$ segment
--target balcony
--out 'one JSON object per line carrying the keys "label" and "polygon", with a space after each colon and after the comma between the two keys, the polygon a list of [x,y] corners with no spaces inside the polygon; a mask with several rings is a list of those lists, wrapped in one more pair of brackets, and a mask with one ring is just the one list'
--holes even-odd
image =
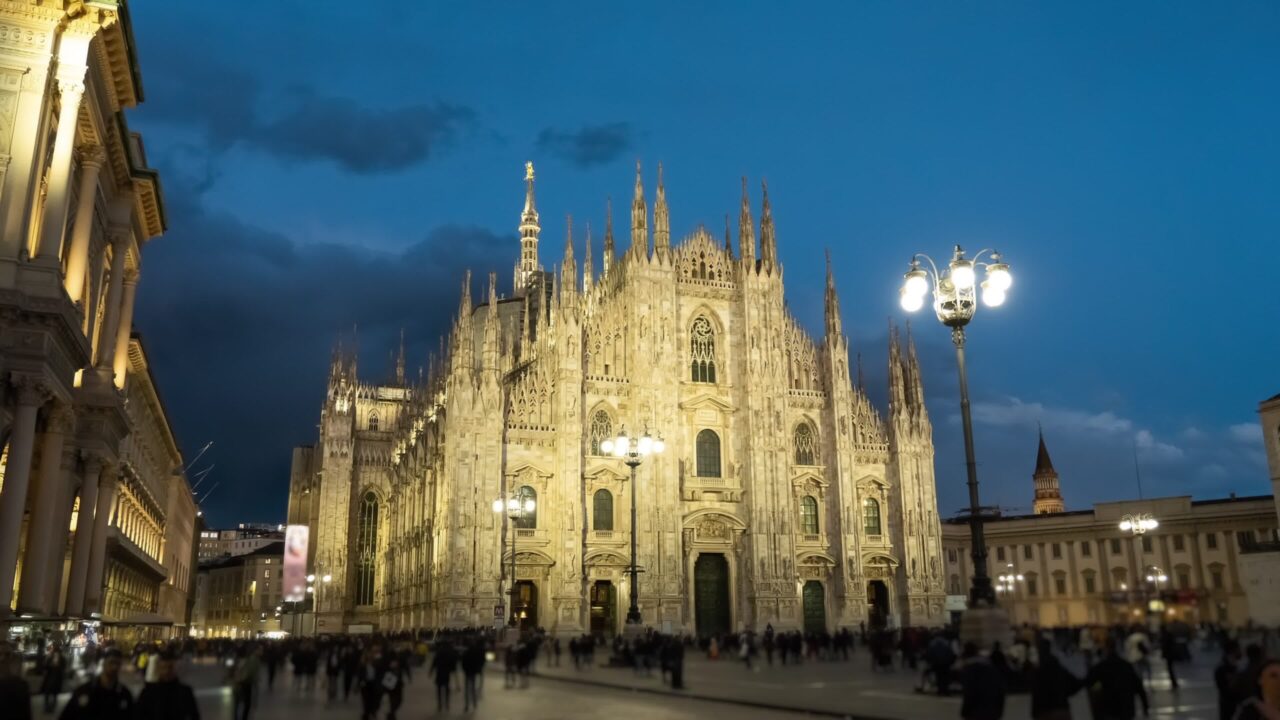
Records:
{"label": "balcony", "polygon": [[619,545],[624,544],[629,537],[628,533],[622,531],[606,530],[591,530],[588,535],[588,541],[592,543],[596,543],[608,545]]}
{"label": "balcony", "polygon": [[682,474],[681,483],[682,499],[686,501],[733,502],[741,502],[742,491],[737,478],[699,476],[688,474]]}

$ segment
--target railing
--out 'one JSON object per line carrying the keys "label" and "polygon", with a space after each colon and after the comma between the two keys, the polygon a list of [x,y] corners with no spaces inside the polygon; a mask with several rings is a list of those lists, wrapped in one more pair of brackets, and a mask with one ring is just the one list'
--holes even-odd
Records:
{"label": "railing", "polygon": [[536,536],[536,529],[516,528],[516,537],[521,538],[531,538]]}
{"label": "railing", "polygon": [[801,537],[801,541],[805,543],[820,543],[822,540],[822,536],[819,534],[803,534]]}
{"label": "railing", "polygon": [[594,530],[592,533],[592,539],[597,540],[612,540],[614,537],[614,531],[610,530]]}
{"label": "railing", "polygon": [[722,487],[726,485],[726,479],[722,477],[709,477],[692,475],[685,478],[688,484],[707,487]]}

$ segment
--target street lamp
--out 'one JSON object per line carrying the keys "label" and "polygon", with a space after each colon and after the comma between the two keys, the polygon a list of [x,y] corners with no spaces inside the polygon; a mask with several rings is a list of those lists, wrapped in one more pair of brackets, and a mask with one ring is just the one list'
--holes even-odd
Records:
{"label": "street lamp", "polygon": [[1151,530],[1154,530],[1160,526],[1158,520],[1148,513],[1131,513],[1123,516],[1117,527],[1123,532],[1128,532],[1136,536],[1140,536]]}
{"label": "street lamp", "polygon": [[629,437],[624,427],[616,438],[604,440],[601,444],[601,451],[621,459],[631,470],[630,497],[630,517],[631,521],[630,544],[630,569],[629,606],[626,618],[627,629],[640,630],[642,619],[638,604],[637,526],[637,510],[636,485],[637,469],[645,457],[652,453],[661,454],[665,448],[665,443],[661,436],[653,437],[647,429],[639,439]]}
{"label": "street lamp", "polygon": [[[952,329],[952,338],[956,351],[961,399],[961,410],[967,470],[972,558],[974,570],[970,595],[974,607],[994,607],[996,598],[987,569],[987,556],[979,495],[964,350],[965,338],[964,328],[972,319],[977,309],[977,291],[981,288],[983,302],[991,308],[1002,305],[1012,281],[1009,267],[995,250],[982,250],[967,259],[960,246],[956,244],[950,264],[942,272],[928,255],[914,254],[900,292],[901,305],[907,312],[915,312],[923,307],[926,295],[933,291],[933,308],[940,322]],[[985,266],[985,278],[979,285],[976,275],[976,267]],[[928,270],[921,266],[921,260],[927,261]],[[988,262],[978,262],[985,254]]]}
{"label": "street lamp", "polygon": [[510,627],[517,627],[517,617],[515,609],[516,597],[516,553],[517,529],[515,525],[516,521],[535,510],[536,504],[534,498],[518,493],[505,499],[501,498],[495,499],[492,504],[492,508],[495,513],[505,513],[511,522],[511,542],[512,550],[511,555],[510,620]]}
{"label": "street lamp", "polygon": [[1016,589],[1016,583],[1024,582],[1024,575],[1017,573],[1012,563],[1008,563],[1006,572],[997,576],[995,588],[997,593],[1013,593]]}

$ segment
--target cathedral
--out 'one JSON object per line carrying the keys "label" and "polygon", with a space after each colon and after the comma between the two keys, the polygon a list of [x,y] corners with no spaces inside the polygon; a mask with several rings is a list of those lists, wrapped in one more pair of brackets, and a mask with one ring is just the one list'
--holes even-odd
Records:
{"label": "cathedral", "polygon": [[[459,312],[428,372],[406,376],[403,341],[392,380],[377,384],[360,380],[353,351],[334,351],[316,444],[294,449],[288,522],[310,526],[309,571],[317,576],[313,602],[317,633],[495,625],[510,617],[560,636],[621,633],[627,608],[634,490],[640,609],[644,625],[668,632],[711,634],[750,629],[809,630],[944,623],[945,584],[934,475],[932,434],[914,345],[890,333],[887,417],[868,401],[859,367],[851,371],[837,292],[828,260],[823,338],[815,340],[787,309],[767,187],[756,225],[744,180],[736,249],[727,230],[722,242],[700,228],[673,245],[661,166],[651,212],[637,166],[628,245],[616,251],[610,212],[598,271],[588,230],[580,268],[571,223],[559,272],[547,272],[539,261],[540,228],[532,164],[528,165],[513,292],[500,294],[496,275],[490,274],[483,303],[474,303],[470,274],[463,280]],[[662,437],[666,450],[646,456],[633,474],[604,442],[622,433]],[[532,500],[532,510],[515,518],[493,510],[495,499]]]}

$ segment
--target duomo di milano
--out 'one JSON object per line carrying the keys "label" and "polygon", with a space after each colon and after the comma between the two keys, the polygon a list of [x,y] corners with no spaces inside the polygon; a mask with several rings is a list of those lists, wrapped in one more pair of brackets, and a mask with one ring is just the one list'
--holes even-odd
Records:
{"label": "duomo di milano", "polygon": [[[491,274],[485,303],[473,305],[470,276],[463,283],[461,306],[443,351],[425,378],[406,378],[403,346],[392,382],[361,382],[353,353],[334,353],[317,443],[294,451],[288,522],[311,526],[309,572],[333,578],[315,589],[317,632],[370,624],[381,630],[491,625],[508,589],[512,540],[516,546],[515,608],[524,622],[558,634],[620,632],[628,600],[630,469],[599,446],[622,430],[662,434],[667,448],[638,467],[639,604],[646,625],[675,632],[713,633],[772,625],[775,629],[940,624],[945,617],[942,548],[935,493],[932,435],[914,349],[890,335],[889,413],[883,418],[852,374],[836,289],[828,265],[824,337],[815,341],[788,312],[767,191],[757,235],[744,185],[737,250],[700,229],[673,246],[660,168],[651,219],[638,170],[632,207],[629,247],[616,254],[610,221],[597,274],[588,241],[579,274],[571,230],[558,275],[541,268],[532,165],[528,166],[513,294],[502,297]],[[536,511],[512,522],[490,508],[496,497],[536,497]]]}

